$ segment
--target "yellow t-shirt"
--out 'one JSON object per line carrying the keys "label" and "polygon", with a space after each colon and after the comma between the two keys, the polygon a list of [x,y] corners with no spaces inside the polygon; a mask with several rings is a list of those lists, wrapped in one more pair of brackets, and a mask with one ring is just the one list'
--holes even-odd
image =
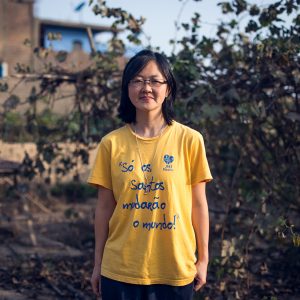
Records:
{"label": "yellow t-shirt", "polygon": [[116,130],[103,137],[99,145],[95,163],[88,179],[88,183],[105,187],[112,190],[117,204],[109,223],[109,232],[103,255],[101,270],[102,275],[115,280],[135,284],[166,284],[176,286],[186,285],[192,282],[196,273],[195,264],[196,241],[192,223],[192,185],[202,181],[208,181],[212,179],[207,160],[202,135],[198,132],[175,121],[171,126],[167,126],[159,137],[149,138],[143,138],[136,136],[129,125]]}

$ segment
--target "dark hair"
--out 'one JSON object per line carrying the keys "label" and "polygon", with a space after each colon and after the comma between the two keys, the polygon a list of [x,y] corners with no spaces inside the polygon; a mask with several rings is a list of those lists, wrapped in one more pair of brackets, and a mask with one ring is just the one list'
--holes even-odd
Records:
{"label": "dark hair", "polygon": [[128,85],[131,80],[151,61],[156,62],[160,71],[164,76],[167,82],[169,93],[168,97],[165,100],[162,105],[162,111],[164,118],[168,125],[172,125],[171,124],[174,118],[174,109],[173,105],[176,97],[176,82],[169,63],[166,57],[159,53],[148,50],[143,50],[139,52],[129,60],[123,72],[122,81],[122,86],[121,99],[120,104],[118,110],[120,119],[126,123],[136,122],[136,107],[132,104],[128,95]]}

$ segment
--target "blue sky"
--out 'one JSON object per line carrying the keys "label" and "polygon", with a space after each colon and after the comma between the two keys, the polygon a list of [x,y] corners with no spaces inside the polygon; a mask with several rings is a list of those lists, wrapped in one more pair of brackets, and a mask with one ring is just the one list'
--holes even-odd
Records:
{"label": "blue sky", "polygon": [[[158,46],[164,51],[169,54],[173,50],[173,46],[169,44],[169,40],[176,38],[175,22],[180,14],[180,23],[189,21],[196,11],[200,13],[203,24],[200,33],[207,35],[213,35],[216,28],[216,24],[221,17],[220,9],[217,5],[218,1],[212,0],[205,0],[198,2],[191,0],[186,1],[171,0],[107,0],[107,5],[111,7],[121,7],[131,13],[136,17],[142,16],[146,18],[146,24],[143,26],[145,34],[142,38],[143,46],[147,46],[149,43],[153,46]],[[101,25],[109,25],[113,22],[109,19],[103,19],[99,16],[95,16],[87,4],[80,12],[75,12],[74,9],[82,0],[36,0],[35,15],[40,18],[52,19],[85,23],[89,23]],[[182,35],[182,30],[177,33],[177,39]]]}

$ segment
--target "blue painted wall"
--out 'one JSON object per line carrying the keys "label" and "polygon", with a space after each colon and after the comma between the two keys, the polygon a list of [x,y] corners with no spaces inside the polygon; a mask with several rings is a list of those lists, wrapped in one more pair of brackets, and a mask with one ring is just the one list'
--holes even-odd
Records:
{"label": "blue painted wall", "polygon": [[[75,41],[81,41],[83,51],[90,53],[91,51],[87,33],[85,29],[65,28],[60,26],[48,25],[43,25],[42,35],[43,45],[46,49],[52,46],[53,50],[57,51],[61,51],[61,50],[69,52],[73,50],[73,46]],[[61,34],[61,40],[48,40],[48,33],[57,33]],[[106,50],[106,44],[97,44],[95,45],[98,50],[102,52]]]}

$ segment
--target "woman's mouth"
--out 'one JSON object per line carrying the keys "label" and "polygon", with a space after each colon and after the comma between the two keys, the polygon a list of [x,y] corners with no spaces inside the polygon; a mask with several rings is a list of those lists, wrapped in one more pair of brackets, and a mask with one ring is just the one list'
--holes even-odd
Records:
{"label": "woman's mouth", "polygon": [[152,97],[147,96],[144,96],[140,97],[140,100],[147,102],[154,100],[154,98]]}

